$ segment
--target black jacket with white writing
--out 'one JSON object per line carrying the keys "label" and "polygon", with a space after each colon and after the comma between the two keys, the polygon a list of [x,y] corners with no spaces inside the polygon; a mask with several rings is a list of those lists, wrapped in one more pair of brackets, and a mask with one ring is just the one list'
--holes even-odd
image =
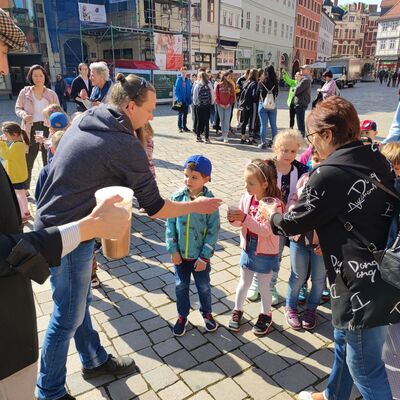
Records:
{"label": "black jacket with white writing", "polygon": [[271,221],[273,231],[279,234],[289,236],[316,229],[318,234],[330,283],[333,326],[337,328],[350,330],[370,328],[400,322],[400,291],[381,279],[378,265],[370,251],[351,233],[347,231],[336,216],[341,215],[355,227],[365,237],[380,249],[385,248],[390,224],[394,213],[398,213],[398,203],[396,199],[369,182],[333,166],[323,165],[328,163],[352,167],[367,175],[380,181],[389,188],[393,188],[394,178],[387,161],[374,146],[366,146],[359,142],[353,142],[335,151],[319,167],[314,170],[296,206],[287,214],[274,214]]}

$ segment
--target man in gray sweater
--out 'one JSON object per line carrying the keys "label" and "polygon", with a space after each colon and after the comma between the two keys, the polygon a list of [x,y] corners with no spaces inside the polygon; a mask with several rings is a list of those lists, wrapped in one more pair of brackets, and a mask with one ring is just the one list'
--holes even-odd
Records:
{"label": "man in gray sweater", "polygon": [[300,69],[301,78],[298,83],[295,89],[294,98],[295,109],[296,115],[297,125],[303,136],[305,136],[305,112],[311,100],[311,86],[312,82],[310,73],[311,71],[309,65],[303,65]]}

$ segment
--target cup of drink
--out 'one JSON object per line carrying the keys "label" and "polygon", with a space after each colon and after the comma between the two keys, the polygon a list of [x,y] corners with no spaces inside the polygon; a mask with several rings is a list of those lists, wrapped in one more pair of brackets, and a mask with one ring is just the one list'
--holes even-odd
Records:
{"label": "cup of drink", "polygon": [[[102,248],[104,256],[111,259],[119,259],[128,255],[130,248],[130,239],[131,223],[129,223],[128,227],[120,239],[102,239]],[[96,203],[99,204],[103,200],[117,194],[121,196],[123,200],[115,205],[124,208],[129,212],[129,218],[131,221],[132,211],[133,192],[130,188],[119,186],[111,186],[100,189],[95,192]]]}
{"label": "cup of drink", "polygon": [[231,215],[239,211],[240,211],[239,205],[238,207],[236,204],[233,204],[228,206],[228,212],[227,217],[229,222],[230,221],[232,222],[230,218]]}
{"label": "cup of drink", "polygon": [[279,204],[278,200],[274,198],[270,197],[265,197],[260,200],[259,205],[259,210],[262,217],[262,218],[267,219],[270,217],[272,213],[276,212],[276,209]]}
{"label": "cup of drink", "polygon": [[40,131],[35,131],[35,136],[40,137],[44,137],[44,131],[38,130]]}

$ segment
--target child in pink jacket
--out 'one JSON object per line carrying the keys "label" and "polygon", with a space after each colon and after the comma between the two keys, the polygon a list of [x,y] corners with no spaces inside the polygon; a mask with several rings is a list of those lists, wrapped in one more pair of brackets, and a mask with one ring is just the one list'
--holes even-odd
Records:
{"label": "child in pink jacket", "polygon": [[284,205],[281,199],[281,192],[277,185],[277,172],[274,162],[270,160],[255,159],[246,165],[244,176],[246,187],[246,192],[242,197],[238,208],[229,207],[228,220],[232,225],[241,227],[240,244],[242,251],[240,259],[240,280],[236,292],[235,305],[229,325],[229,329],[233,331],[239,331],[243,312],[243,307],[247,292],[252,282],[254,274],[258,274],[259,288],[261,295],[261,312],[253,328],[253,333],[260,335],[266,334],[272,323],[272,315],[270,311],[272,300],[270,288],[270,283],[273,271],[279,267],[279,237],[273,234],[268,220],[264,219],[261,214],[261,205],[265,207],[266,197],[273,198],[283,212]]}

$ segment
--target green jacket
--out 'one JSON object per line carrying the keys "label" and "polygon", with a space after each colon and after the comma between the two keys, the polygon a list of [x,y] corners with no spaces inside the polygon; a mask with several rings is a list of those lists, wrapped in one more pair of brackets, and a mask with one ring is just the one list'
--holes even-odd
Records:
{"label": "green jacket", "polygon": [[[195,259],[199,258],[210,259],[214,253],[220,228],[220,220],[219,211],[216,211],[210,215],[196,214],[190,214],[174,218],[168,218],[166,222],[166,248],[168,253],[172,254],[179,251],[183,259]],[[181,202],[186,202],[191,201],[188,189],[183,188],[173,194],[170,200]],[[214,197],[211,191],[204,187],[201,195],[208,197]]]}
{"label": "green jacket", "polygon": [[296,86],[297,86],[297,82],[295,79],[291,79],[288,74],[287,71],[284,71],[283,74],[283,79],[285,83],[290,87],[287,101],[288,108],[291,104],[293,100]]}

